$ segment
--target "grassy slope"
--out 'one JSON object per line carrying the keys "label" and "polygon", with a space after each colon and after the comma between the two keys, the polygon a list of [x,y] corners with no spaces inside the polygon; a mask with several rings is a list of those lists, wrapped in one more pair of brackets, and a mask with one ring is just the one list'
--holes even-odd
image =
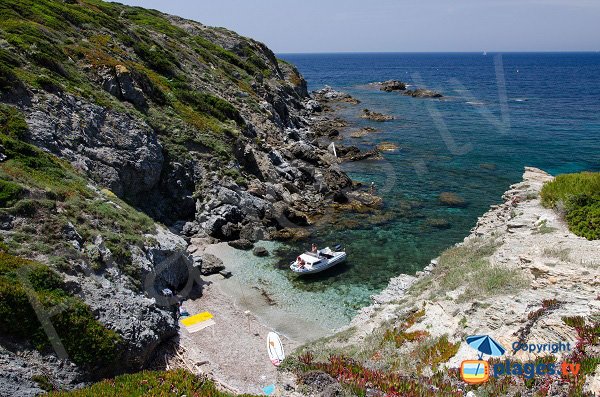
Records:
{"label": "grassy slope", "polygon": [[93,242],[96,237],[101,236],[112,253],[114,262],[123,272],[131,276],[133,283],[137,278],[136,269],[131,266],[130,245],[142,246],[146,241],[144,234],[155,232],[155,226],[153,221],[107,191],[100,191],[90,186],[85,178],[76,172],[69,163],[26,143],[18,138],[25,128],[21,113],[13,107],[0,104],[0,142],[8,159],[0,164],[0,216],[23,218],[25,222],[16,222],[10,234],[4,236],[4,243],[12,254],[28,256],[36,255],[45,259],[59,270],[67,272],[72,271],[70,264],[80,259],[90,262],[94,270],[99,270],[108,264],[101,261],[92,247],[88,246],[84,255],[63,236],[71,223],[86,243]]}
{"label": "grassy slope", "polygon": [[182,395],[201,397],[229,397],[233,395],[219,391],[211,381],[196,376],[182,369],[170,371],[145,371],[130,375],[123,375],[110,380],[103,381],[86,388],[70,392],[54,392],[49,394],[50,397],[110,397],[129,396],[133,397],[150,396],[156,397],[161,396],[184,396]]}
{"label": "grassy slope", "polygon": [[142,246],[147,240],[143,233],[155,232],[154,222],[107,191],[103,192],[94,188],[66,162],[18,139],[26,129],[22,116],[14,107],[0,105],[0,144],[6,159],[0,163],[0,219],[13,222],[12,228],[1,236],[0,251],[0,334],[24,341],[43,352],[50,350],[50,343],[30,302],[37,301],[44,308],[61,306],[65,309],[52,317],[52,322],[69,356],[74,362],[90,369],[105,366],[118,357],[120,337],[96,321],[91,311],[80,299],[70,296],[56,272],[40,262],[23,259],[18,256],[41,259],[56,269],[68,273],[75,272],[71,264],[84,261],[90,264],[95,271],[109,264],[102,260],[93,246],[84,246],[83,252],[75,248],[63,234],[74,224],[83,241],[90,242],[100,235],[113,254],[114,265],[130,276],[133,286],[137,283],[137,269],[131,264],[130,245]]}
{"label": "grassy slope", "polygon": [[[238,109],[244,106],[261,113],[260,100],[251,85],[255,80],[277,79],[278,63],[259,44],[222,29],[190,33],[176,26],[158,12],[95,0],[70,1],[56,0],[2,0],[0,8],[0,102],[11,102],[31,89],[55,93],[65,92],[105,107],[130,114],[147,122],[158,132],[168,158],[182,160],[190,157],[189,149],[210,154],[213,159],[230,161],[233,144],[247,124]],[[0,103],[0,146],[7,160],[0,162],[0,221],[13,223],[9,232],[2,233],[0,248],[0,334],[28,342],[42,352],[51,346],[37,319],[29,298],[36,297],[44,307],[60,305],[65,309],[53,321],[69,355],[77,363],[90,368],[105,366],[118,356],[119,336],[100,325],[83,301],[69,295],[55,269],[68,273],[77,272],[71,265],[85,260],[97,272],[107,265],[90,242],[100,235],[112,253],[114,264],[137,284],[137,270],[131,263],[130,246],[147,243],[145,235],[156,230],[153,221],[107,191],[96,189],[66,162],[23,142],[27,127],[21,114],[15,107]],[[224,396],[210,384],[178,370],[170,373],[145,373],[125,376],[91,387],[89,395],[167,395],[175,389],[191,395]],[[97,75],[103,70],[114,70],[117,65],[125,66],[144,93],[148,107],[137,107],[102,90]],[[83,252],[73,246],[64,236],[73,224],[85,245]],[[242,43],[233,53],[214,41],[216,33]],[[229,102],[232,93],[246,93]],[[43,376],[38,379],[40,384],[48,383]],[[33,262],[22,257],[37,258]]]}
{"label": "grassy slope", "polygon": [[[246,105],[259,109],[257,97],[250,85],[256,76],[271,77],[279,66],[268,62],[259,53],[258,45],[249,40],[236,53],[227,50],[211,41],[209,32],[204,36],[191,34],[174,25],[161,14],[155,11],[92,0],[65,2],[58,0],[4,0],[0,5],[0,37],[7,44],[0,48],[0,89],[4,92],[18,92],[20,87],[26,86],[53,92],[64,91],[80,96],[100,105],[136,113],[161,133],[161,139],[172,159],[187,156],[189,147],[198,147],[223,159],[231,158],[232,144],[245,124],[235,105],[220,97],[213,88],[233,88],[247,93]],[[113,68],[117,65],[123,65],[128,69],[149,100],[149,108],[137,110],[102,90],[95,79],[102,68]]]}
{"label": "grassy slope", "polygon": [[72,361],[91,369],[108,365],[116,359],[121,338],[114,332],[107,329],[96,321],[90,309],[79,299],[69,295],[59,275],[43,264],[16,257],[0,251],[0,335],[11,336],[19,340],[25,340],[31,343],[41,352],[51,350],[51,343],[38,318],[32,302],[37,302],[40,308],[47,310],[61,306],[62,310],[52,317],[52,324],[66,351]]}

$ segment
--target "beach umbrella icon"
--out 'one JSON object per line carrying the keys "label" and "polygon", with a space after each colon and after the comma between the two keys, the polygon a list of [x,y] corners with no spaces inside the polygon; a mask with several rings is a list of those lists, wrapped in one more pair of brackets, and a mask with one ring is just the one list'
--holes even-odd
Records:
{"label": "beach umbrella icon", "polygon": [[481,360],[484,354],[492,356],[502,356],[506,351],[504,347],[499,343],[489,336],[485,335],[474,335],[466,338],[468,345],[480,352],[479,360]]}

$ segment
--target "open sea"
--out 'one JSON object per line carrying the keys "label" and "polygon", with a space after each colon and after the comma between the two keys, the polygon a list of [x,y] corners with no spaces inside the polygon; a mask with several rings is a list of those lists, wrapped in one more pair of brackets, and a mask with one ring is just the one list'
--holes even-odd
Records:
{"label": "open sea", "polygon": [[[520,181],[524,166],[538,167],[553,174],[576,172],[584,170],[600,171],[600,53],[420,53],[379,53],[375,54],[282,54],[278,56],[296,65],[308,82],[310,91],[328,85],[348,93],[360,100],[362,104],[342,106],[340,113],[351,123],[340,144],[370,148],[382,142],[392,142],[400,148],[395,152],[384,152],[384,160],[347,163],[342,166],[353,179],[370,185],[372,181],[386,202],[383,213],[374,217],[357,214],[331,217],[314,229],[310,240],[282,247],[274,270],[300,293],[324,297],[340,311],[338,315],[349,318],[359,308],[369,303],[369,296],[384,288],[390,278],[402,273],[414,274],[445,249],[462,240],[490,205],[501,202],[501,195],[512,184]],[[345,246],[349,256],[347,264],[310,279],[297,278],[285,265],[314,240],[321,246],[339,242]],[[380,91],[368,83],[397,79],[416,87],[433,89],[445,95],[442,99],[421,99]],[[382,123],[359,119],[362,108],[396,116],[396,120]],[[464,199],[464,207],[449,207],[439,202],[441,192],[452,192]],[[363,137],[353,138],[348,134],[363,127],[374,127],[378,131]]]}

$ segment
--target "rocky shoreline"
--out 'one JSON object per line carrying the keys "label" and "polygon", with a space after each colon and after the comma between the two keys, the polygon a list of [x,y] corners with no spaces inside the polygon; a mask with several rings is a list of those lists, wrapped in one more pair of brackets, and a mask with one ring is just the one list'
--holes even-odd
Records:
{"label": "rocky shoreline", "polygon": [[[89,34],[103,32],[103,26],[74,26],[64,31],[47,26],[54,38],[38,37],[40,48],[51,48],[62,61],[40,65],[39,59],[20,47],[7,44],[2,53],[11,52],[11,63],[1,66],[11,82],[0,94],[2,132],[0,167],[15,199],[0,209],[2,252],[34,260],[64,281],[64,293],[86,305],[100,326],[115,332],[119,342],[115,364],[93,370],[47,351],[38,352],[27,339],[12,335],[0,339],[0,391],[17,397],[41,394],[41,386],[70,389],[102,377],[146,368],[163,345],[178,335],[177,301],[202,294],[200,278],[225,270],[219,260],[197,248],[223,240],[238,248],[251,249],[257,240],[306,238],[306,228],[330,208],[351,208],[378,205],[377,199],[355,185],[339,166],[340,160],[327,149],[347,123],[326,110],[338,103],[357,104],[356,99],[328,88],[310,96],[305,81],[294,66],[280,60],[263,44],[227,31],[165,14],[136,10],[160,24],[140,26],[128,7],[110,2],[100,11],[86,3],[66,3],[56,0],[56,8],[67,7],[112,20],[116,12],[115,35],[89,42]],[[82,43],[75,54],[63,54],[66,43]],[[144,32],[144,37],[125,41],[132,31]],[[22,15],[16,23],[30,23]],[[348,156],[357,160],[358,150]],[[45,379],[43,386],[33,378]],[[169,35],[177,31],[177,41]]]}
{"label": "rocky shoreline", "polygon": [[[440,364],[447,368],[457,368],[463,360],[474,359],[476,353],[463,341],[466,336],[479,334],[490,335],[508,348],[516,341],[524,343],[550,343],[558,340],[576,346],[579,336],[573,325],[563,320],[574,316],[597,320],[600,313],[598,290],[600,283],[600,241],[591,241],[573,234],[555,210],[542,207],[539,195],[542,185],[554,177],[538,169],[526,167],[522,182],[512,185],[504,195],[502,204],[494,205],[482,216],[464,241],[444,253],[415,275],[401,275],[390,280],[388,287],[372,297],[373,305],[362,309],[349,326],[320,345],[306,346],[304,350],[327,353],[345,351],[351,346],[363,346],[353,353],[366,359],[367,364],[378,367],[383,364],[375,360],[372,344],[392,329],[402,329],[407,338],[410,334],[415,340],[403,341],[396,350],[387,351],[389,363],[406,356],[414,357],[422,346],[445,337],[456,350]],[[600,365],[587,376],[582,390],[593,395],[600,393]],[[529,361],[544,357],[548,352],[519,352],[506,354],[512,361]],[[468,267],[453,269],[447,266],[468,266],[481,260],[494,276],[490,277],[481,272],[471,281],[473,269]],[[548,385],[554,396],[566,395],[569,385],[556,379]],[[584,346],[582,353],[599,356],[598,346]],[[554,354],[559,360],[570,355],[571,351]],[[479,286],[479,290],[468,291],[470,285]],[[485,288],[488,281],[499,288]],[[457,271],[456,280],[449,278],[453,271]],[[516,381],[514,392],[523,385]],[[458,383],[454,386],[460,390],[466,386]],[[504,275],[511,277],[501,286]],[[298,382],[288,377],[281,381]],[[411,372],[410,365],[402,370]],[[469,391],[469,396],[480,395]],[[407,318],[417,318],[406,323]]]}

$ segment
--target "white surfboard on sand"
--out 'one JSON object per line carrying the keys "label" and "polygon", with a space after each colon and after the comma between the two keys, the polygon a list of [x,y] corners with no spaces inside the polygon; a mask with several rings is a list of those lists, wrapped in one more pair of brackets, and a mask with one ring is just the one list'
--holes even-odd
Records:
{"label": "white surfboard on sand", "polygon": [[285,356],[282,344],[280,339],[278,335],[274,332],[269,332],[267,339],[267,346],[269,357],[274,366],[279,366],[283,360],[284,360]]}

